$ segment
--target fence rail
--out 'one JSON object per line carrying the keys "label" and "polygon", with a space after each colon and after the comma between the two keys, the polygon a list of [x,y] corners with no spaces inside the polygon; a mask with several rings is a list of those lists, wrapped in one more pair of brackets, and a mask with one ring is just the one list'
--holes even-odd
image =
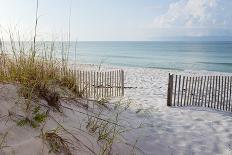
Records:
{"label": "fence rail", "polygon": [[230,76],[199,76],[193,77],[177,75],[169,74],[168,90],[167,97],[167,105],[170,106],[191,106],[206,107],[220,110],[232,112],[232,77]]}
{"label": "fence rail", "polygon": [[124,94],[124,71],[122,70],[104,71],[106,72],[98,71],[89,71],[77,70],[73,70],[69,69],[68,71],[63,71],[60,73],[66,74],[70,74],[74,77],[78,92],[81,92],[82,96],[88,98],[95,98],[95,99],[103,97],[112,97],[123,96]]}

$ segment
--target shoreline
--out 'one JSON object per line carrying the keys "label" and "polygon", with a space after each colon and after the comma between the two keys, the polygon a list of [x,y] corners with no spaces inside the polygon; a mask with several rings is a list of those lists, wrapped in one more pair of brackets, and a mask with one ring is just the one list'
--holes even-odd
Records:
{"label": "shoreline", "polygon": [[[206,76],[208,75],[215,76],[219,75],[232,76],[232,72],[221,72],[217,71],[201,70],[187,70],[169,69],[162,68],[144,67],[138,67],[126,66],[122,66],[112,65],[104,64],[100,66],[100,71],[105,71],[115,69],[133,70],[139,69],[142,70],[153,71],[157,71],[166,72],[168,76],[168,73],[175,74],[186,75],[192,76],[190,75],[202,76]],[[70,64],[71,68],[74,67],[78,68],[76,69],[88,70],[92,70],[94,71],[99,70],[99,66],[98,64],[80,63],[81,64],[77,63],[79,64]]]}
{"label": "shoreline", "polygon": [[190,74],[194,74],[205,75],[203,74],[212,75],[231,75],[232,77],[232,72],[215,71],[205,70],[189,70],[175,69],[152,67],[145,67],[127,66],[120,66],[116,65],[102,64],[102,65],[91,63],[76,63],[72,64],[72,63],[69,65],[73,67],[76,66],[78,70],[78,68],[84,67],[84,69],[89,69],[98,70],[99,66],[101,66],[101,69],[107,70],[108,69],[140,69],[151,70],[162,71],[160,70],[166,71],[172,73],[177,73]]}

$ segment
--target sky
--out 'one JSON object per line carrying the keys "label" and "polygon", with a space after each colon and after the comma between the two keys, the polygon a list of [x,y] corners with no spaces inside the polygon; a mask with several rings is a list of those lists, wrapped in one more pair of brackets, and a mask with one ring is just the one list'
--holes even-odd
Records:
{"label": "sky", "polygon": [[[38,36],[39,40],[51,40],[55,41],[68,39],[69,25],[70,20],[70,32],[71,40],[84,41],[142,41],[165,40],[232,40],[232,0],[39,0],[39,8],[38,13],[39,17],[38,32]],[[9,30],[15,33],[19,32],[23,41],[32,38],[35,20],[36,0],[0,0],[0,29],[4,38]]]}

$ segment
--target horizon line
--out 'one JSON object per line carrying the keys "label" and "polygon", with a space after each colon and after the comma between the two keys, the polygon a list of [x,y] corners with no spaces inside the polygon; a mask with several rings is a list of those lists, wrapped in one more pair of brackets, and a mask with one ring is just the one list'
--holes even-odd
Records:
{"label": "horizon line", "polygon": [[[67,40],[55,40],[57,41],[49,40],[39,40],[35,42],[232,42],[232,40],[69,40],[71,41]],[[20,42],[33,42],[33,40],[29,41],[30,40],[20,40]],[[1,42],[10,42],[10,40],[1,40]],[[18,40],[14,40],[14,42],[19,42]]]}

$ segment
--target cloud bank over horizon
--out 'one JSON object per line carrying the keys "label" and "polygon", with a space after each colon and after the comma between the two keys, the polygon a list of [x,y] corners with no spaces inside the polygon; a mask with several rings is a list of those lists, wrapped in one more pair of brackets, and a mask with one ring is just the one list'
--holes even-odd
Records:
{"label": "cloud bank over horizon", "polygon": [[232,36],[232,1],[226,0],[179,0],[170,4],[169,5],[168,10],[163,14],[155,18],[151,27],[155,29],[154,35],[175,37],[182,36],[197,37],[220,36]]}

